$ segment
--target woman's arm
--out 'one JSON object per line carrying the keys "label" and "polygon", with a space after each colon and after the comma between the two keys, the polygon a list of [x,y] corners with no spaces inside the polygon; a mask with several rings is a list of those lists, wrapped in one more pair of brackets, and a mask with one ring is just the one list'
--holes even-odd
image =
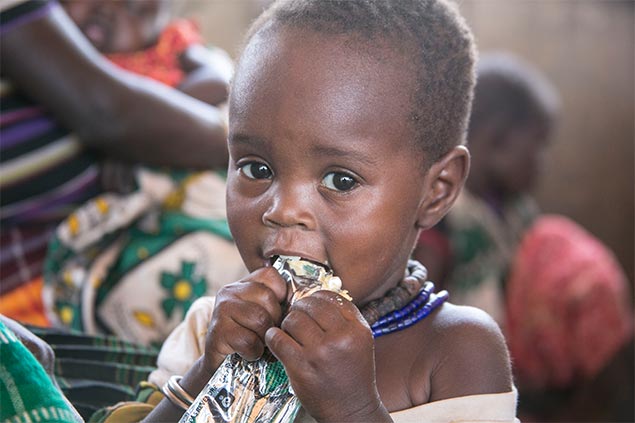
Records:
{"label": "woman's arm", "polygon": [[1,58],[0,67],[3,78],[7,78],[48,109],[74,132],[88,145],[125,160],[160,165],[196,168],[225,167],[228,156],[225,140],[225,129],[220,112],[215,108],[152,80],[126,72],[109,63],[89,42],[60,7],[54,4],[47,14],[30,22],[15,27],[3,35],[0,51]]}

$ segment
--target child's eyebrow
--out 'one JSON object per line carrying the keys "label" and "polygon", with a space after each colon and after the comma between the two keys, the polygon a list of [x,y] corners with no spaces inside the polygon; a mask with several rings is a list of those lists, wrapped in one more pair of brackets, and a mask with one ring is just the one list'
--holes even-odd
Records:
{"label": "child's eyebrow", "polygon": [[313,154],[324,157],[332,157],[348,159],[352,159],[369,166],[378,165],[380,158],[371,155],[365,154],[361,151],[355,150],[349,150],[336,147],[317,145],[311,148]]}
{"label": "child's eyebrow", "polygon": [[[336,158],[354,160],[368,166],[372,166],[376,165],[380,162],[381,158],[366,154],[362,151],[351,149],[345,149],[338,147],[321,145],[317,144],[312,146],[310,150],[311,155],[326,158]],[[230,133],[228,137],[228,142],[232,144],[251,147],[260,147],[267,146],[265,140],[261,138],[239,133],[233,134]]]}
{"label": "child's eyebrow", "polygon": [[244,145],[251,146],[261,146],[265,143],[262,139],[244,134],[234,134],[230,133],[228,136],[228,142],[231,143]]}

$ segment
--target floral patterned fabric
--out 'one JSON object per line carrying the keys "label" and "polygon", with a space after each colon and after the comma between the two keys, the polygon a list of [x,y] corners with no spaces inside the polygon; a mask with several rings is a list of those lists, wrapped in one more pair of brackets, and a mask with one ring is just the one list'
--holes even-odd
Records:
{"label": "floral patterned fabric", "polygon": [[55,326],[68,327],[89,334],[115,335],[125,340],[145,345],[160,345],[170,332],[178,325],[193,302],[201,296],[214,294],[224,284],[240,279],[246,270],[230,234],[225,215],[224,176],[211,172],[174,172],[170,174],[140,168],[137,174],[138,190],[128,195],[104,194],[92,200],[71,214],[57,229],[47,256],[43,294],[49,317]]}

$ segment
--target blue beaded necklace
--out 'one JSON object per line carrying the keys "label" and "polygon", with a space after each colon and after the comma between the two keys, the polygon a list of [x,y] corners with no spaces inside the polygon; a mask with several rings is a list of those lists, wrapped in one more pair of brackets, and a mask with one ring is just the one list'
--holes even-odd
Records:
{"label": "blue beaded necklace", "polygon": [[425,318],[447,300],[449,295],[447,291],[443,290],[438,293],[434,293],[434,284],[428,280],[413,299],[403,307],[397,310],[391,312],[379,318],[371,327],[373,337],[375,338],[405,329],[415,324]]}

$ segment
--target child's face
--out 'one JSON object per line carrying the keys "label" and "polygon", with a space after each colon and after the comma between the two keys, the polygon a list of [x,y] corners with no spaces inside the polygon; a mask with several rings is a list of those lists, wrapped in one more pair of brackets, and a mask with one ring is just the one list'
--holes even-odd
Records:
{"label": "child's face", "polygon": [[545,124],[530,123],[512,129],[506,132],[502,138],[493,146],[491,152],[492,173],[499,186],[496,189],[507,196],[511,196],[531,192],[542,170],[546,150],[548,146],[550,128]]}
{"label": "child's face", "polygon": [[166,21],[169,4],[164,0],[64,0],[62,4],[69,15],[85,35],[98,50],[103,53],[124,53],[138,51],[146,48],[155,42]]}
{"label": "child's face", "polygon": [[250,272],[267,264],[271,256],[278,254],[295,255],[329,263],[358,305],[379,297],[403,278],[405,267],[418,232],[416,220],[422,198],[426,195],[421,153],[415,150],[407,118],[410,108],[412,66],[405,58],[388,50],[379,58],[373,58],[357,49],[344,47],[337,38],[287,29],[256,38],[249,43],[239,64],[230,101],[229,144],[230,158],[227,195],[228,219],[239,250]]}

